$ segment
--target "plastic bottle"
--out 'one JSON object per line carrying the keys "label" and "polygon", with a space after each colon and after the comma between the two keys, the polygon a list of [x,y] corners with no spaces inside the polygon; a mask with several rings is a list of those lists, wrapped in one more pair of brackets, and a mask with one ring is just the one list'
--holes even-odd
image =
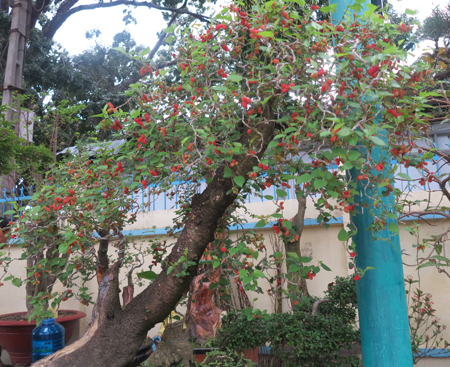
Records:
{"label": "plastic bottle", "polygon": [[32,361],[33,363],[55,352],[60,349],[64,348],[65,344],[64,335],[65,337],[65,330],[63,326],[58,323],[56,323],[54,318],[53,318],[43,320],[41,324],[33,330],[32,335]]}

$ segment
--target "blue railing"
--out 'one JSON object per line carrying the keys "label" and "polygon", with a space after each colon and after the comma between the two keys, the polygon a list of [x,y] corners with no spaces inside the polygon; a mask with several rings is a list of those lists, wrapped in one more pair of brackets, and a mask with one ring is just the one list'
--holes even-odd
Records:
{"label": "blue railing", "polygon": [[[137,193],[133,192],[131,194],[137,205],[146,207],[146,210],[154,211],[174,209],[178,209],[178,202],[179,194],[184,191],[184,183],[175,183],[173,187],[168,191],[155,194],[150,187],[146,189],[140,188]],[[269,201],[278,199],[277,190],[282,190],[286,192],[286,195],[279,199],[282,201],[296,198],[295,186],[296,181],[293,179],[288,182],[289,187],[279,187],[272,185],[271,187],[261,191],[258,195],[253,191],[247,195],[246,199],[247,203],[255,203]],[[0,217],[5,211],[10,210],[12,205],[16,204],[18,207],[22,207],[26,201],[30,200],[30,196],[25,193],[23,186],[19,191],[19,195],[15,196],[7,195],[5,189],[0,197]],[[422,190],[416,180],[414,188],[410,181],[402,180],[397,180],[394,186],[402,191],[418,191]],[[423,177],[421,171],[413,167],[406,168],[400,164],[397,172],[406,174],[413,180]],[[437,174],[450,174],[450,167],[445,164],[437,164],[433,165],[429,161],[427,168],[431,171]],[[438,184],[434,182],[430,183],[427,182],[427,189],[434,190],[440,190]],[[206,188],[206,183],[204,182],[198,185],[198,193],[200,193]],[[169,194],[173,192],[173,197]]]}
{"label": "blue railing", "polygon": [[[14,209],[17,205],[17,209],[25,205],[25,203],[31,199],[31,195],[27,195],[25,192],[25,188],[22,186],[19,190],[18,196],[8,195],[6,189],[3,189],[2,195],[0,197],[0,217],[5,217],[8,219],[12,220],[14,214],[6,215],[3,214],[9,210]],[[31,193],[32,188],[30,188]],[[16,193],[13,195],[17,195]]]}

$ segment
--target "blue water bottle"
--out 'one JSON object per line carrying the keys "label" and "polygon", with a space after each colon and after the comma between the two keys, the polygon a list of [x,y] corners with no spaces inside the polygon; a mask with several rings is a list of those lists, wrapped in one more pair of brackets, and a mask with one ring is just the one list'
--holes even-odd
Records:
{"label": "blue water bottle", "polygon": [[33,330],[32,335],[32,361],[33,363],[55,352],[60,349],[64,348],[65,344],[64,335],[65,337],[65,330],[63,326],[58,323],[56,323],[54,318],[50,318],[42,321],[40,325]]}

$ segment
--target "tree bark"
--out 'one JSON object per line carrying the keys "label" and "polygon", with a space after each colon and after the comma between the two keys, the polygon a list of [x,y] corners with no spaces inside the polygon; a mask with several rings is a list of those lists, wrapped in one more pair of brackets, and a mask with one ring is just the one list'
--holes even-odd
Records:
{"label": "tree bark", "polygon": [[[192,210],[178,239],[156,280],[133,299],[123,310],[120,305],[118,281],[119,261],[109,268],[100,285],[98,300],[95,306],[93,318],[85,335],[77,342],[38,362],[35,367],[49,366],[54,367],[105,367],[121,367],[133,360],[148,331],[158,323],[163,321],[175,307],[182,295],[186,293],[192,280],[197,273],[198,263],[209,243],[214,240],[214,234],[225,211],[236,200],[237,192],[230,191],[234,185],[231,177],[224,178],[224,164],[218,168],[212,181],[201,194],[194,195],[191,202]],[[272,108],[274,97],[265,104],[262,119],[251,134],[242,134],[239,142],[250,149],[258,150],[262,147],[257,156],[261,158],[273,136],[275,128],[275,123]],[[233,157],[239,164],[232,168],[236,176],[243,176],[247,181],[249,172],[257,163],[257,158],[243,154]],[[196,265],[189,267],[187,276],[175,277],[183,265],[177,261],[186,253],[187,261],[194,261]],[[167,275],[168,264],[174,265],[175,269]]]}
{"label": "tree bark", "polygon": [[[302,234],[304,227],[304,220],[306,208],[306,196],[297,196],[298,207],[298,211],[292,220],[292,224],[296,229],[296,235],[299,235],[298,239],[291,242],[285,242],[285,249],[286,253],[291,252],[297,254],[299,259],[302,257],[301,251],[301,247],[300,243]],[[309,297],[309,294],[307,286],[306,279],[303,278],[300,273],[289,273],[288,276],[289,283],[288,284],[288,292],[297,296],[290,298],[292,307],[294,301],[299,298],[303,295]]]}

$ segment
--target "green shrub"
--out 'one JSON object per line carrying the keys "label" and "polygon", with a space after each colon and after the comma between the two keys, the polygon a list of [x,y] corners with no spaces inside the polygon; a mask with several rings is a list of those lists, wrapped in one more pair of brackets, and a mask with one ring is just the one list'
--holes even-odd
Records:
{"label": "green shrub", "polygon": [[359,343],[360,336],[355,324],[357,303],[356,298],[356,287],[352,278],[337,277],[334,284],[330,284],[329,288],[325,293],[325,297],[328,301],[319,305],[317,314],[313,316],[313,307],[318,298],[313,297],[309,298],[303,296],[294,307],[293,311],[280,314],[266,314],[259,311],[245,310],[238,312],[231,312],[222,320],[222,327],[219,331],[216,342],[221,348],[226,348],[237,351],[267,345],[271,347],[271,353],[283,360],[285,366],[331,367],[360,366],[361,362],[356,355],[343,355],[342,352],[350,349]]}
{"label": "green shrub", "polygon": [[224,351],[214,351],[207,353],[207,356],[204,362],[200,363],[194,363],[194,367],[251,367],[256,365],[256,364],[245,358],[239,353],[235,351],[226,350]]}

